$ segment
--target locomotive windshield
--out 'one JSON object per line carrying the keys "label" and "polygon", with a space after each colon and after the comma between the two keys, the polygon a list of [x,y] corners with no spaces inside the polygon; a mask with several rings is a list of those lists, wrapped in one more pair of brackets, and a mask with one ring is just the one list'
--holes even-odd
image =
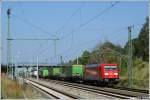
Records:
{"label": "locomotive windshield", "polygon": [[116,70],[117,68],[117,66],[105,66],[105,70]]}

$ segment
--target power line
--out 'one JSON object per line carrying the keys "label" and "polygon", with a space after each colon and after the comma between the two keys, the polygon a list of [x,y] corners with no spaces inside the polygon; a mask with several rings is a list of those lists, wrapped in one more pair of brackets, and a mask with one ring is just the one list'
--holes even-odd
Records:
{"label": "power line", "polygon": [[[24,19],[29,21],[29,20],[26,15],[24,9],[23,4],[22,6],[21,0],[19,0],[20,8],[21,12],[23,13]],[[34,33],[34,31],[32,27],[30,27],[32,33]]]}
{"label": "power line", "polygon": [[[57,30],[56,33],[57,35],[58,33],[58,32],[64,28],[66,28],[64,27],[68,24],[75,14],[81,10],[85,4],[84,2],[83,4],[81,4],[79,8],[74,11],[72,15],[67,19],[69,20],[65,20],[67,21],[62,25],[62,27]],[[69,47],[67,51],[70,51],[71,47],[72,49],[73,40],[74,36],[73,38],[73,32],[71,32],[72,37],[71,40],[70,49]]]}
{"label": "power line", "polygon": [[72,31],[71,36],[72,34],[71,40],[71,42],[70,47],[65,51],[68,52],[72,49],[73,45],[74,37],[74,33]]}
{"label": "power line", "polygon": [[[96,19],[100,16],[102,15],[109,10],[119,3],[119,1],[114,2],[116,3],[110,4],[112,5],[106,8],[101,12],[95,16],[90,19],[86,22],[82,24],[77,28],[72,31],[73,33],[80,30],[80,28],[84,27],[85,26]],[[71,34],[69,33],[65,36],[61,38],[63,39]]]}
{"label": "power line", "polygon": [[[69,18],[62,26],[62,27],[57,30],[56,33],[57,33],[66,26],[75,14],[83,7],[84,3],[69,17]],[[73,38],[73,32],[72,34],[72,39],[71,46],[67,51],[71,49],[72,48]]]}
{"label": "power line", "polygon": [[[62,25],[62,27],[57,30],[56,33],[57,35],[58,33],[58,32],[62,30],[64,28],[66,28],[64,27],[68,24],[75,14],[81,10],[85,4],[84,2],[82,5],[81,3],[81,6],[73,12],[73,14],[67,19],[69,20],[65,20],[67,21]],[[73,41],[73,32],[71,32],[72,37],[71,40],[70,48],[67,49],[67,51],[70,51],[72,47]]]}
{"label": "power line", "polygon": [[[74,47],[74,48],[78,48],[77,49],[73,49],[76,51],[70,54],[78,53],[76,52],[79,51],[83,46],[87,46],[89,44],[94,42],[92,41],[95,41],[100,38],[96,38],[98,39],[94,39],[83,43]],[[64,52],[59,54],[56,56],[62,55],[67,52],[67,53],[71,53],[66,51]]]}
{"label": "power line", "polygon": [[85,4],[84,2],[78,9],[76,9],[73,13],[65,22],[56,32],[57,33],[61,30],[68,24],[75,14],[81,10]]}
{"label": "power line", "polygon": [[88,24],[93,21],[100,16],[106,12],[110,9],[114,7],[115,5],[119,3],[119,1],[116,2],[110,6],[105,9],[97,15],[90,19],[86,22],[80,25],[82,26],[79,27],[82,27]]}
{"label": "power line", "polygon": [[44,38],[46,39],[42,38],[44,39],[41,38],[37,39],[39,38],[9,38],[6,40],[60,40],[58,38],[54,39]]}
{"label": "power line", "polygon": [[[33,24],[27,20],[21,18],[13,14],[13,15],[19,19],[27,24],[28,24],[33,27],[38,29],[45,33],[49,33],[48,34],[50,33],[37,26]],[[69,18],[62,26],[61,28],[56,31],[56,34],[58,32],[66,26],[64,25],[67,25],[74,15],[79,11],[80,11],[80,10],[83,6],[85,3],[84,3],[76,10],[75,11]],[[40,39],[12,39],[15,40],[42,40]],[[22,5],[20,4],[22,8],[22,12],[24,13]],[[50,40],[48,39],[47,39],[45,40]],[[9,40],[10,40],[10,39],[9,38]],[[72,45],[71,44],[71,46],[72,46]]]}
{"label": "power line", "polygon": [[[27,24],[37,29],[38,29],[43,32],[48,34],[50,33],[44,30],[40,27],[35,25],[28,21],[19,17],[14,14],[12,15],[14,16]],[[30,38],[26,39],[21,38],[23,39],[9,39],[8,37],[8,40],[53,40],[54,41],[54,45],[55,47],[54,46],[55,52],[55,56],[56,54],[56,41],[61,39],[56,38],[54,39],[28,39]]]}
{"label": "power line", "polygon": [[[56,33],[60,31],[61,29],[65,27],[65,26],[77,12],[80,11],[84,4],[83,4],[69,17],[69,21],[68,21],[65,23],[63,25],[60,29],[58,29]],[[27,23],[35,28],[37,28],[41,30],[46,33],[48,33],[48,32],[42,29],[41,28],[34,25],[28,21],[22,19],[22,21],[26,22]],[[80,25],[79,29],[80,28],[84,26],[95,19],[99,16],[101,16],[99,14],[98,15],[94,17],[85,23]],[[108,8],[106,9],[102,12],[100,14],[101,14],[108,10]],[[116,3],[112,4],[110,8],[109,9],[113,7],[115,4]],[[73,33],[77,30],[74,30],[71,32],[72,34],[73,37]],[[70,48],[72,48],[72,43],[71,46]],[[69,50],[68,48],[67,52]],[[17,17],[19,16],[14,16]],[[19,19],[21,19],[20,17]],[[72,39],[73,41],[73,38]]]}
{"label": "power line", "polygon": [[50,33],[42,28],[38,26],[33,24],[29,21],[22,18],[14,14],[12,14],[12,15],[21,21],[31,26],[36,29],[40,30],[40,31],[49,35],[50,35]]}

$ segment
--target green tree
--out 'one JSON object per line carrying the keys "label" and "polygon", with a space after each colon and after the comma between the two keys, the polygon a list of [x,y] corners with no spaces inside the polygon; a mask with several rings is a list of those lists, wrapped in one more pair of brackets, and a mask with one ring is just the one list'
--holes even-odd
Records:
{"label": "green tree", "polygon": [[90,53],[89,51],[84,51],[80,59],[81,63],[81,64],[85,65],[89,63]]}
{"label": "green tree", "polygon": [[[133,58],[137,58],[136,57],[140,58],[145,61],[148,61],[149,59],[149,20],[150,19],[146,18],[146,22],[145,23],[140,31],[138,38],[136,38],[132,39],[133,51]],[[127,55],[128,51],[128,42],[127,42],[124,48]]]}

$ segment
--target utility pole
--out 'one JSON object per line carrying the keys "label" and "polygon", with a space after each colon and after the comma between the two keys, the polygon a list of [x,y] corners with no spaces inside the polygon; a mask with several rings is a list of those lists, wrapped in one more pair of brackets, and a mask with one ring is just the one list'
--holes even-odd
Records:
{"label": "utility pole", "polygon": [[10,19],[11,9],[8,9],[7,12],[8,20],[8,24],[7,22],[8,26],[8,30],[7,28],[8,32],[7,37],[7,75],[9,72],[10,66],[12,65],[12,61],[11,48],[11,42],[10,37],[11,39],[10,30]]}
{"label": "utility pole", "polygon": [[12,58],[12,60],[11,64],[12,62],[11,67],[11,74],[12,72],[11,76],[13,80],[14,78],[14,70],[15,66],[13,64],[14,62]]}
{"label": "utility pole", "polygon": [[62,55],[61,57],[60,55],[61,63],[61,73],[62,73],[63,61]]}
{"label": "utility pole", "polygon": [[55,38],[57,39],[53,39],[54,43],[54,52],[56,58],[56,42],[60,39]]}
{"label": "utility pole", "polygon": [[38,74],[39,76],[38,71],[38,55],[37,57],[37,80],[39,80],[39,77]]}
{"label": "utility pole", "polygon": [[79,57],[77,57],[77,64],[78,66],[78,61]]}
{"label": "utility pole", "polygon": [[32,65],[32,58],[30,61],[30,77],[31,79],[31,75]]}
{"label": "utility pole", "polygon": [[132,88],[133,83],[131,82],[133,82],[132,71],[132,63],[133,65],[132,60],[132,45],[131,34],[131,30],[132,26],[129,26],[128,29],[128,39],[129,43],[128,56],[129,54],[128,59],[128,84],[129,88]]}
{"label": "utility pole", "polygon": [[62,56],[60,56],[61,62],[62,66],[63,64],[63,60]]}

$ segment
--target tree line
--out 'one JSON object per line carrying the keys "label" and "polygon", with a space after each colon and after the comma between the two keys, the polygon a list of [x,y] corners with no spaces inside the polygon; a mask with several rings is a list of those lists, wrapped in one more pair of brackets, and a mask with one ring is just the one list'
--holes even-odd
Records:
{"label": "tree line", "polygon": [[[108,41],[107,41],[103,43],[99,43],[92,51],[89,51],[85,50],[80,57],[77,58],[71,61],[71,60],[67,63],[72,64],[76,64],[78,59],[79,64],[83,64],[84,65],[92,63],[120,63],[124,64],[126,62],[127,64],[128,52],[128,47],[129,49],[128,40],[124,47],[119,46],[121,45],[116,45]],[[147,16],[146,21],[142,27],[137,38],[132,39],[132,47],[133,59],[134,59],[138,58],[143,60],[144,61],[148,61],[149,59],[149,19]],[[121,61],[122,59],[122,63]]]}

